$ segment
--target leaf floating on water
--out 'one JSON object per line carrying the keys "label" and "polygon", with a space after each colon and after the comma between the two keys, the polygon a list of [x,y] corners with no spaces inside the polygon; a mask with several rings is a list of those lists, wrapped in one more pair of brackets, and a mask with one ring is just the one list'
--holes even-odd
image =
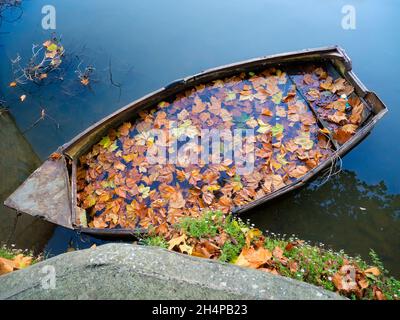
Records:
{"label": "leaf floating on water", "polygon": [[347,124],[337,129],[335,133],[333,134],[333,138],[339,142],[340,144],[344,144],[346,142],[354,135],[357,128],[357,126],[352,124]]}
{"label": "leaf floating on water", "polygon": [[289,176],[295,178],[300,178],[306,174],[309,171],[307,167],[305,166],[298,166],[289,172]]}
{"label": "leaf floating on water", "polygon": [[109,137],[110,136],[107,136],[103,137],[101,141],[98,143],[106,149],[111,146],[112,142]]}
{"label": "leaf floating on water", "polygon": [[272,135],[275,136],[276,136],[283,133],[284,128],[283,125],[279,124],[277,124],[271,128]]}
{"label": "leaf floating on water", "polygon": [[[331,91],[335,88],[337,92],[346,88],[346,84],[329,79],[328,73],[324,69],[311,71],[304,82],[301,73],[292,84],[286,72],[275,68],[270,68],[251,75],[244,73],[198,85],[158,103],[153,108],[140,111],[136,117],[111,130],[85,154],[80,157],[77,172],[77,205],[86,211],[89,227],[104,228],[150,229],[159,234],[167,235],[176,234],[175,224],[185,217],[201,217],[206,209],[219,210],[227,214],[234,208],[248,204],[301,178],[333,154],[332,145],[327,134],[352,136],[359,126],[350,121],[351,114],[347,104],[351,104],[354,122],[358,122],[355,102],[341,98]],[[221,250],[207,244],[192,248],[192,243],[189,239],[174,246],[174,250],[211,257]],[[222,156],[235,152],[254,155],[255,166],[251,174],[241,174],[241,165],[234,160]],[[202,145],[197,142],[204,129],[209,130],[216,129],[222,139],[217,143]],[[339,123],[330,122],[327,128],[320,129],[309,104],[314,105],[323,118],[341,116]],[[249,130],[255,134],[244,137],[240,143],[227,133],[238,129]],[[220,160],[215,160],[212,152],[204,158],[199,155],[208,148],[219,154]],[[165,140],[157,136],[151,129],[166,130],[167,134]],[[244,260],[253,253],[249,247],[249,252],[244,251],[241,258],[245,264],[253,263]],[[276,272],[275,268],[267,263],[263,267],[271,272]],[[267,254],[256,246],[252,249],[262,256]],[[250,231],[247,242],[253,239]],[[159,146],[165,149],[165,153],[159,151]],[[155,162],[150,161],[151,157],[157,158]],[[211,133],[214,139],[218,134]]]}
{"label": "leaf floating on water", "polygon": [[306,150],[309,150],[313,148],[314,143],[310,138],[308,133],[304,132],[305,133],[301,133],[298,137],[297,136],[294,140],[295,143],[299,145]]}
{"label": "leaf floating on water", "polygon": [[266,132],[271,130],[272,128],[270,124],[266,123],[265,123],[260,119],[257,120],[259,127],[257,130],[258,133],[266,133]]}
{"label": "leaf floating on water", "polygon": [[26,100],[26,95],[25,94],[20,96],[20,101],[23,102]]}
{"label": "leaf floating on water", "polygon": [[88,85],[90,81],[89,82],[89,78],[82,78],[80,82],[85,86],[87,86]]}
{"label": "leaf floating on water", "polygon": [[282,97],[282,93],[281,91],[277,93],[272,97],[272,101],[277,105],[281,103],[283,96]]}
{"label": "leaf floating on water", "polygon": [[18,84],[14,81],[10,83],[9,86],[12,87],[16,87],[17,85]]}

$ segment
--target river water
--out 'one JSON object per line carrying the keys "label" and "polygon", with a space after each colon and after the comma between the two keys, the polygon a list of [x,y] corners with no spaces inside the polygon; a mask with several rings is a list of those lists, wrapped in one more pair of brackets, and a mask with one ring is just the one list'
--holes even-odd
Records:
{"label": "river water", "polygon": [[[16,122],[37,155],[43,160],[58,147],[95,122],[129,102],[174,80],[215,66],[269,54],[335,44],[343,46],[353,61],[353,69],[369,89],[376,91],[389,108],[389,112],[373,131],[370,136],[343,159],[342,171],[321,186],[322,179],[318,179],[307,187],[251,211],[246,215],[258,228],[280,234],[295,235],[315,243],[323,242],[326,247],[344,250],[351,254],[359,254],[366,258],[371,247],[376,251],[393,274],[400,276],[400,172],[399,163],[400,153],[399,102],[400,86],[398,80],[400,43],[397,38],[400,27],[400,5],[397,0],[342,1],[338,0],[266,1],[257,0],[245,2],[236,0],[214,1],[151,0],[147,1],[62,0],[42,1],[23,0],[21,8],[14,8],[2,13],[0,32],[0,99],[4,100]],[[61,36],[66,53],[61,80],[51,81],[45,86],[27,85],[11,88],[7,85],[14,79],[10,61],[19,53],[25,63],[31,55],[32,43],[40,44],[51,36],[52,31]],[[47,255],[59,254],[71,247],[85,248],[100,240],[81,236],[62,228],[56,228],[49,240],[47,231],[45,250]],[[42,7],[49,4],[56,9],[56,30],[43,30],[42,25]],[[75,77],[78,63],[82,69],[91,64],[96,68],[89,87],[83,87]],[[352,5],[355,11],[355,29],[342,28],[343,10],[344,5]],[[43,108],[48,116],[34,124],[40,117]],[[18,99],[23,93],[28,97],[23,103]],[[0,208],[0,214],[6,214],[4,208]],[[9,235],[2,235],[0,239],[7,239]],[[25,232],[35,232],[32,228]]]}

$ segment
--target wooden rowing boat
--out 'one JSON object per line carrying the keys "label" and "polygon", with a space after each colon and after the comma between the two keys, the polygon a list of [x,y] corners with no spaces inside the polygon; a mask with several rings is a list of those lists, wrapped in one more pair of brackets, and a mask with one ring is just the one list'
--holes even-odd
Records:
{"label": "wooden rowing boat", "polygon": [[[121,126],[141,113],[176,97],[181,97],[190,103],[193,95],[201,96],[204,88],[223,96],[223,105],[239,117],[237,107],[258,110],[260,118],[248,117],[243,121],[262,135],[268,135],[270,153],[264,159],[272,173],[269,177],[253,178],[244,180],[248,199],[244,199],[242,194],[233,196],[230,190],[229,205],[223,208],[236,213],[241,213],[299,187],[343,156],[367,136],[375,124],[388,110],[375,93],[368,91],[352,71],[350,59],[340,47],[335,46],[267,56],[215,68],[176,81],[129,104],[101,120],[58,149],[57,154],[47,160],[5,201],[5,205],[64,227],[99,236],[131,236],[139,232],[145,232],[149,222],[145,223],[136,219],[137,225],[128,219],[126,211],[139,209],[130,208],[140,202],[142,207],[153,206],[143,193],[137,192],[137,186],[118,188],[109,186],[92,197],[88,205],[86,186],[77,177],[82,169],[82,156],[90,162],[97,161],[98,150],[110,147],[108,132]],[[311,131],[319,136],[324,134],[330,145],[329,154],[325,157],[318,151],[311,160],[307,140],[294,143],[292,138],[286,142],[282,137],[283,126],[288,129],[296,127],[297,133],[304,129],[309,136]],[[199,195],[200,204],[190,210],[196,212],[207,204],[214,209],[222,209],[222,202],[204,181],[195,181],[192,186]],[[157,200],[169,202],[170,207],[162,211],[164,218],[168,221],[168,214],[185,212],[185,202],[190,193],[180,190],[173,207],[169,194]],[[109,201],[119,201],[116,213],[123,211],[125,219],[114,216],[97,219],[98,209],[111,210],[110,203],[102,204],[99,197],[103,193]],[[216,114],[221,111],[212,110],[212,102],[201,105],[196,112],[207,108],[211,110],[201,118],[206,122],[210,121],[222,125],[232,117],[229,113],[221,122]],[[125,142],[128,137],[118,131],[115,138]],[[117,164],[124,169],[130,160],[125,159]],[[183,181],[192,172],[180,170]],[[149,187],[146,192],[155,197],[159,190],[153,190]],[[230,99],[222,91],[228,82]],[[272,124],[266,124],[259,119],[268,116]],[[276,106],[268,109],[266,114],[262,104]],[[295,162],[301,160],[307,164],[296,167]],[[285,93],[274,90],[283,84]],[[120,170],[112,169],[113,174],[121,174]],[[93,149],[98,149],[94,160],[93,155]],[[303,113],[299,112],[300,108],[308,108]],[[93,173],[95,178],[104,173]],[[106,193],[111,191],[113,200]],[[123,148],[115,143],[115,149]],[[86,218],[94,220],[87,224]],[[311,125],[315,125],[314,129],[309,129]],[[305,172],[299,174],[299,168]],[[274,177],[280,181],[277,185]],[[280,161],[274,160],[275,155]]]}

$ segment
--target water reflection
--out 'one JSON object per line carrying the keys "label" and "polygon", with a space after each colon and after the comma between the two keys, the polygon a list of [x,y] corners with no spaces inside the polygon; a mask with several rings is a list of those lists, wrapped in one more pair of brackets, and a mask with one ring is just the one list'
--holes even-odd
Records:
{"label": "water reflection", "polygon": [[315,242],[321,242],[335,249],[342,249],[351,254],[360,254],[364,257],[368,256],[369,247],[376,250],[382,258],[388,269],[399,276],[400,270],[398,263],[398,249],[400,245],[400,238],[398,234],[400,227],[400,194],[389,194],[384,181],[377,184],[368,184],[358,178],[355,172],[344,170],[339,174],[330,178],[324,185],[318,186],[322,179],[318,179],[309,186],[280,199],[251,211],[247,217],[261,229],[267,229],[280,234],[295,234],[301,238]]}
{"label": "water reflection", "polygon": [[0,148],[1,155],[0,162],[0,244],[15,245],[19,248],[26,249],[31,249],[37,252],[41,251],[53,232],[53,226],[50,224],[25,214],[17,215],[15,211],[5,207],[3,202],[28,176],[40,163],[39,159],[18,129],[9,114],[5,109],[0,109]]}

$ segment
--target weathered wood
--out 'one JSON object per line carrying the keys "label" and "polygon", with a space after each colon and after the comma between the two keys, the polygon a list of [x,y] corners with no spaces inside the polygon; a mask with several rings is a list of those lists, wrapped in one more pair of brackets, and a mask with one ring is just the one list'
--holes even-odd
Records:
{"label": "weathered wood", "polygon": [[[365,138],[379,119],[387,112],[387,108],[375,93],[369,91],[353,73],[350,59],[340,47],[334,46],[324,48],[312,49],[267,56],[210,69],[201,73],[178,80],[133,102],[104,118],[78,135],[60,148],[64,156],[60,161],[52,162],[48,161],[40,168],[6,201],[6,205],[27,213],[44,217],[45,219],[61,225],[95,235],[120,237],[127,236],[131,237],[145,231],[138,229],[93,229],[83,228],[77,223],[76,204],[76,162],[79,157],[90,149],[110,128],[114,128],[133,117],[140,111],[150,107],[180,92],[197,85],[243,72],[274,66],[282,67],[288,64],[300,62],[321,62],[328,61],[333,64],[342,77],[346,79],[355,89],[356,93],[363,101],[372,114],[352,138],[344,144],[337,148],[335,155],[311,170],[304,176],[293,183],[252,202],[234,210],[237,213],[242,213],[256,206],[302,186],[309,180],[334,162],[338,156],[342,157]],[[70,179],[66,166],[65,159],[72,160],[72,176]],[[28,200],[31,205],[22,204]]]}

